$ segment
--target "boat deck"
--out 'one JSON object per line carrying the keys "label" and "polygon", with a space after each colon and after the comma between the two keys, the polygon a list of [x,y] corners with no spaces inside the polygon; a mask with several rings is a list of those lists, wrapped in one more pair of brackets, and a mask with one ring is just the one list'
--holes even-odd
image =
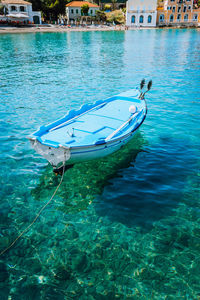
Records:
{"label": "boat deck", "polygon": [[[87,146],[96,144],[100,140],[104,139],[110,135],[114,131],[127,121],[131,115],[129,108],[132,104],[133,99],[128,100],[120,99],[116,99],[118,100],[103,103],[98,107],[91,110],[91,111],[81,115],[75,119],[64,123],[51,129],[45,134],[40,137],[42,143],[51,146],[55,145],[60,144],[70,147]],[[130,131],[130,126],[127,126],[121,130],[115,137],[119,136],[123,133],[124,135],[126,130]],[[137,110],[139,112],[142,108],[141,101],[134,98],[134,105],[138,101]],[[133,120],[131,123],[131,127],[138,122]]]}

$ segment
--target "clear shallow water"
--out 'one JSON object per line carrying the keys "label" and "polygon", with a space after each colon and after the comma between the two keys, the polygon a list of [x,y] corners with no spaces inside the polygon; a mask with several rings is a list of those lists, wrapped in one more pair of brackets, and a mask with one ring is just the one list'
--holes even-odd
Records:
{"label": "clear shallow water", "polygon": [[0,113],[1,143],[0,147],[1,161],[0,178],[1,182],[0,223],[1,227],[0,250],[4,249],[33,219],[41,207],[49,200],[59,181],[54,175],[50,166],[31,149],[26,136],[38,127],[64,115],[68,109],[77,108],[83,103],[96,101],[137,86],[143,77],[153,79],[153,88],[147,97],[149,112],[144,124],[133,140],[124,149],[102,160],[77,165],[65,173],[64,180],[53,202],[46,209],[28,233],[12,248],[0,258],[0,299],[58,299],[197,299],[200,295],[199,275],[200,255],[200,233],[199,160],[200,138],[199,126],[200,40],[200,30],[175,30],[148,30],[121,32],[85,32],[0,35]]}

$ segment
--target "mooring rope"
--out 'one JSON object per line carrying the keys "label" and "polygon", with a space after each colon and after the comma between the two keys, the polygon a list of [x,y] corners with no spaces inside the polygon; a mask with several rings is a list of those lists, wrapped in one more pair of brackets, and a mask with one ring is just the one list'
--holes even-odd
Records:
{"label": "mooring rope", "polygon": [[52,196],[48,202],[42,207],[34,219],[31,223],[31,224],[28,225],[17,237],[7,248],[0,252],[0,256],[2,255],[13,246],[22,235],[29,230],[32,225],[34,224],[41,214],[44,209],[48,206],[53,199],[57,192],[63,180],[65,168],[63,165],[63,171],[62,176],[60,182],[54,192]]}

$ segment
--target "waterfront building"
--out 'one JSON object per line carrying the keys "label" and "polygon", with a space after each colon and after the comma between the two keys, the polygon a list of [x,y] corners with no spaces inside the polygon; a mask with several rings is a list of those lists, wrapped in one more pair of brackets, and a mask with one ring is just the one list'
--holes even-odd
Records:
{"label": "waterfront building", "polygon": [[22,24],[30,23],[41,24],[41,12],[36,11],[38,12],[32,10],[32,3],[22,0],[2,0],[0,2],[3,6],[3,10],[0,14],[0,21],[6,23],[24,23]]}
{"label": "waterfront building", "polygon": [[93,3],[92,3],[85,1],[72,1],[66,5],[66,14],[67,22],[70,23],[77,22],[77,20],[80,20],[82,16],[81,7],[85,4],[87,4],[89,7],[88,13],[88,17],[95,17],[96,15],[96,11],[99,10],[99,6]]}
{"label": "waterfront building", "polygon": [[198,26],[200,14],[200,10],[196,4],[195,0],[160,0],[159,2],[158,0],[157,15],[157,25],[160,26]]}
{"label": "waterfront building", "polygon": [[130,27],[154,27],[156,26],[157,6],[157,0],[128,0],[126,4],[126,25]]}

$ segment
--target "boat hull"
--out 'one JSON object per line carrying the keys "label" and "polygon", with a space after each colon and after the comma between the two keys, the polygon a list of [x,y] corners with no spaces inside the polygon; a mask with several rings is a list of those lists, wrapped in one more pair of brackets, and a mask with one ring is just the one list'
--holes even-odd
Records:
{"label": "boat hull", "polygon": [[44,157],[56,169],[68,164],[68,166],[86,161],[98,159],[116,152],[132,138],[145,119],[147,112],[146,101],[139,98],[140,94],[138,90],[131,90],[126,92],[99,102],[98,100],[94,105],[84,105],[77,111],[71,111],[61,119],[45,126],[41,126],[35,133],[28,137],[34,150]]}
{"label": "boat hull", "polygon": [[113,153],[117,151],[132,139],[135,133],[136,132],[132,132],[124,138],[117,141],[112,142],[101,145],[97,145],[88,147],[80,147],[75,149],[71,149],[66,147],[53,148],[42,144],[36,140],[31,140],[31,144],[34,149],[37,153],[41,155],[55,168],[57,168],[63,165],[72,165],[74,164],[97,159],[102,158]]}

